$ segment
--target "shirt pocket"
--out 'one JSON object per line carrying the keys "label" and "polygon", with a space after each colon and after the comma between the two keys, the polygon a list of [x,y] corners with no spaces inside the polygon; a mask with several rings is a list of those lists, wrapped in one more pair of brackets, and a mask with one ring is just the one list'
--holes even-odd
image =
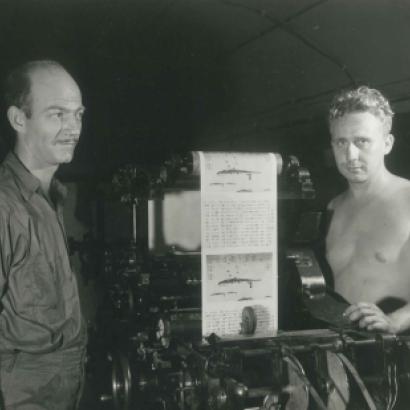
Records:
{"label": "shirt pocket", "polygon": [[26,306],[45,307],[53,309],[57,308],[58,298],[57,289],[55,281],[55,276],[53,268],[46,258],[44,254],[38,253],[27,265],[25,274],[26,286],[30,286],[26,295]]}

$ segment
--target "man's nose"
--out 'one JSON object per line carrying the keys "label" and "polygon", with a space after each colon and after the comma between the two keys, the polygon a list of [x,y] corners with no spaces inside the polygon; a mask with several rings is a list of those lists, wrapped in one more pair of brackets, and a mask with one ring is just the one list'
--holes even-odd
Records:
{"label": "man's nose", "polygon": [[350,161],[355,160],[359,158],[359,150],[357,146],[353,143],[349,143],[347,146],[346,151],[346,157],[348,161]]}

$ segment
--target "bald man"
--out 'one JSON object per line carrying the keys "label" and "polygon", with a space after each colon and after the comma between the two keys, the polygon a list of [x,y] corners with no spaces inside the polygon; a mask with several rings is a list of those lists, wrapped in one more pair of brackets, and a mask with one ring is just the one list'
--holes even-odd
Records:
{"label": "bald man", "polygon": [[65,189],[54,176],[60,164],[71,162],[80,135],[84,110],[80,89],[70,74],[57,61],[30,61],[14,70],[7,79],[5,92],[8,120],[16,135],[15,145],[0,167],[0,388],[3,409],[24,410],[48,409],[59,410],[75,409],[78,403],[82,383],[86,333],[80,307],[77,284],[71,268],[62,214],[62,204],[65,194]]}

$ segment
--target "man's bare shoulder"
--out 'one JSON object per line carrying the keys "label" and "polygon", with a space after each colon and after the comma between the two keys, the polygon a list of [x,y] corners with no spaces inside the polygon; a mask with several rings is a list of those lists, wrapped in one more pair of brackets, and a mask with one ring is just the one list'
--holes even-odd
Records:
{"label": "man's bare shoulder", "polygon": [[328,203],[327,208],[328,211],[334,211],[345,201],[346,193],[345,191],[334,198]]}
{"label": "man's bare shoulder", "polygon": [[402,202],[402,201],[410,207],[410,180],[400,177],[396,177],[391,180],[390,189],[386,191],[386,195],[388,195],[393,201],[397,201]]}

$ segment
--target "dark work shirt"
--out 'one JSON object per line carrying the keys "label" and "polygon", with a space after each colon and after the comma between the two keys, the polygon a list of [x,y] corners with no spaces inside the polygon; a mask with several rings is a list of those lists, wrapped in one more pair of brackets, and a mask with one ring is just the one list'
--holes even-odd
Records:
{"label": "dark work shirt", "polygon": [[65,195],[65,188],[54,178],[50,187],[51,203],[42,192],[39,180],[31,174],[14,154],[10,153],[0,167],[0,353],[13,351],[40,352],[52,351],[57,349],[85,345],[86,334],[80,307],[77,283],[71,268],[62,216],[62,202]]}

